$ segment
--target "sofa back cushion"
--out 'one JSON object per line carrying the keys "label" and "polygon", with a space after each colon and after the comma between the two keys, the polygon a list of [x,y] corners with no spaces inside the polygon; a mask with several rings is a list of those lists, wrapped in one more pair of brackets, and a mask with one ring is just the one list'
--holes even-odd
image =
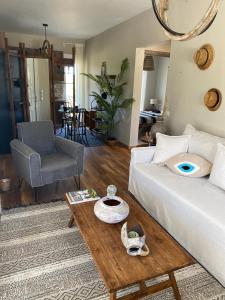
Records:
{"label": "sofa back cushion", "polygon": [[214,161],[213,167],[210,175],[209,182],[225,190],[225,146],[221,144],[218,144],[217,146],[217,150]]}
{"label": "sofa back cushion", "polygon": [[33,149],[41,155],[46,155],[52,153],[56,151],[55,147],[54,136],[54,129],[52,121],[38,121],[36,122],[27,122],[17,123],[18,137],[23,143],[27,145]]}
{"label": "sofa back cushion", "polygon": [[154,156],[152,162],[156,164],[162,164],[166,163],[164,162],[177,154],[187,152],[189,143],[189,139],[192,137],[190,135],[172,136],[168,136],[160,133],[156,133],[156,142],[157,140]]}
{"label": "sofa back cushion", "polygon": [[197,154],[201,156],[209,161],[213,162],[215,157],[216,152],[218,143],[225,144],[225,138],[220,137],[201,131],[196,130],[192,125],[188,124],[185,129],[183,134],[186,135],[191,135],[191,139],[189,141],[189,145],[188,152],[190,153]]}

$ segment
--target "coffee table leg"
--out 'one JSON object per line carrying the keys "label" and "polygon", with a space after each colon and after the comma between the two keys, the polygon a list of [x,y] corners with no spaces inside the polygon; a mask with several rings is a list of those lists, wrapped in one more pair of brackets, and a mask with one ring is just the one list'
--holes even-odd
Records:
{"label": "coffee table leg", "polygon": [[169,273],[169,277],[172,285],[172,287],[175,297],[176,300],[181,300],[181,296],[178,289],[176,281],[174,274],[174,272],[170,272],[172,273]]}
{"label": "coffee table leg", "polygon": [[111,294],[110,292],[110,300],[116,300],[116,292],[112,292]]}
{"label": "coffee table leg", "polygon": [[74,223],[74,219],[73,214],[70,218],[68,225],[69,229],[70,228],[72,227]]}

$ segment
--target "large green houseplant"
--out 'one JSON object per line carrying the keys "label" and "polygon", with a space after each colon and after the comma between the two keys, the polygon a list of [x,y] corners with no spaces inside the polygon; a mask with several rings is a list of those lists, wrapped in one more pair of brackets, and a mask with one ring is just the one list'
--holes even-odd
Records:
{"label": "large green houseplant", "polygon": [[94,97],[97,103],[98,107],[101,107],[102,111],[98,112],[98,117],[102,119],[102,123],[100,127],[103,132],[108,140],[113,140],[114,138],[113,134],[113,130],[115,126],[120,120],[115,121],[116,112],[120,109],[124,109],[131,105],[133,101],[133,98],[128,98],[128,99],[124,97],[124,88],[127,83],[124,79],[125,74],[129,67],[129,62],[126,57],[122,62],[119,74],[115,77],[115,82],[110,81],[108,75],[95,75],[83,73],[83,75],[94,81],[97,85],[99,91],[93,91],[90,96]]}

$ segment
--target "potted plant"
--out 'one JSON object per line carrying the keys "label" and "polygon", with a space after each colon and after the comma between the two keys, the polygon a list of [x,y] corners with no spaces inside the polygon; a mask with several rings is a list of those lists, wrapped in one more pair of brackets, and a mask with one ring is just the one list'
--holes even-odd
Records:
{"label": "potted plant", "polygon": [[133,98],[128,98],[128,99],[124,97],[124,88],[127,83],[124,79],[124,76],[129,67],[129,62],[126,57],[122,62],[119,74],[115,78],[114,82],[110,81],[108,76],[105,74],[99,75],[95,75],[83,73],[86,77],[92,80],[96,83],[98,87],[98,91],[93,91],[90,96],[94,97],[98,105],[101,109],[97,115],[98,119],[102,121],[99,127],[105,135],[107,142],[111,143],[115,141],[115,137],[113,135],[113,131],[118,120],[116,123],[115,118],[116,114],[119,109],[125,109],[133,103]]}

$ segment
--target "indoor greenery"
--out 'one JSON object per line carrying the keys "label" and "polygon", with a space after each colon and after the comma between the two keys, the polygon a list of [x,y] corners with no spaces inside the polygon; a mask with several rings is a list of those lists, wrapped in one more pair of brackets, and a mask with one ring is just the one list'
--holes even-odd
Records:
{"label": "indoor greenery", "polygon": [[133,103],[133,98],[124,98],[124,87],[128,84],[124,79],[125,74],[129,67],[129,62],[127,57],[122,62],[119,74],[118,74],[112,83],[107,75],[93,75],[89,73],[88,74],[84,73],[83,74],[96,83],[98,88],[98,92],[94,91],[91,94],[95,99],[99,108],[101,108],[101,112],[98,112],[98,116],[102,121],[99,126],[104,133],[108,139],[113,139],[113,130],[115,126],[119,121],[116,122],[115,119],[116,114],[119,109],[125,109]]}

